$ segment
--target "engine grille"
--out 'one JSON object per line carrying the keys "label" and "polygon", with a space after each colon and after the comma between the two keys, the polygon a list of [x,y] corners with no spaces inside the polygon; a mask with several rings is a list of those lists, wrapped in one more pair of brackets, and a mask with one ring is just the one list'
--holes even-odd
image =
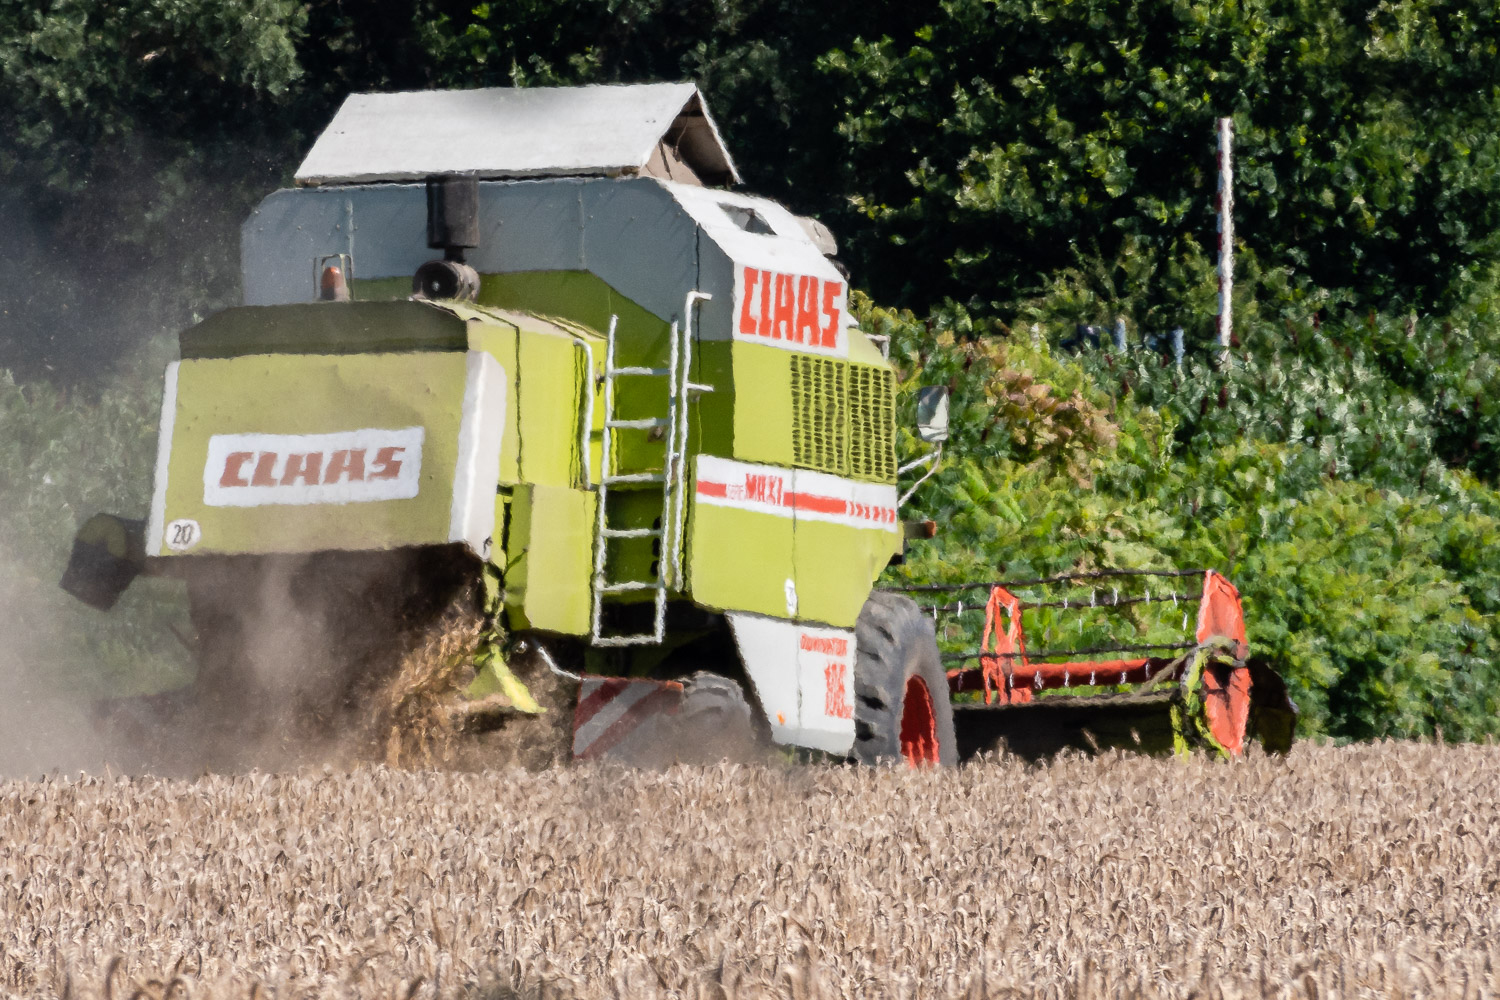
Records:
{"label": "engine grille", "polygon": [[892,372],[875,366],[852,365],[840,360],[797,354],[790,357],[793,463],[800,467],[886,483],[895,482],[896,470],[894,431],[894,389]]}
{"label": "engine grille", "polygon": [[894,398],[893,375],[889,370],[861,365],[851,365],[849,377],[849,405],[851,425],[849,460],[849,471],[852,476],[884,482],[893,482],[897,476],[894,443]]}
{"label": "engine grille", "polygon": [[847,446],[848,414],[845,408],[847,365],[836,360],[802,355],[791,355],[791,372],[793,420],[792,437],[794,463],[799,466],[840,474],[847,472]]}

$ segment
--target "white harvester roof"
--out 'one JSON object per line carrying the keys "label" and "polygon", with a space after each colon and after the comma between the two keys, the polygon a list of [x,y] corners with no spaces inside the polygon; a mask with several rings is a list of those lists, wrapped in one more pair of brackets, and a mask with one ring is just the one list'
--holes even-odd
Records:
{"label": "white harvester roof", "polygon": [[695,85],[688,82],[563,88],[504,88],[350,95],[296,172],[296,182],[302,186],[417,181],[438,174],[464,174],[489,179],[559,176],[610,176],[646,174],[716,186],[739,182],[739,176]]}

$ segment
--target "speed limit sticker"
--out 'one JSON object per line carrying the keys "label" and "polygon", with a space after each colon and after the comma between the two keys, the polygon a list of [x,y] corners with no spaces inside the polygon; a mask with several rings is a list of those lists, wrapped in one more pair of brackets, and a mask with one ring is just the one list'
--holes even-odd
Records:
{"label": "speed limit sticker", "polygon": [[201,541],[202,533],[199,523],[192,519],[177,519],[166,525],[164,541],[171,550],[178,552],[185,552],[191,550]]}

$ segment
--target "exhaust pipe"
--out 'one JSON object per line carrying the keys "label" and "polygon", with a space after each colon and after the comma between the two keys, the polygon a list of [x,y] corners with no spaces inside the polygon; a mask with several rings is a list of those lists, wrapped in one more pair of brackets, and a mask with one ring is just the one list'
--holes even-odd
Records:
{"label": "exhaust pipe", "polygon": [[473,302],[479,291],[479,275],[465,262],[464,250],[479,246],[479,193],[477,176],[443,175],[429,178],[426,183],[427,203],[427,235],[429,248],[444,250],[444,258],[424,263],[413,277],[413,295],[429,299],[455,299]]}

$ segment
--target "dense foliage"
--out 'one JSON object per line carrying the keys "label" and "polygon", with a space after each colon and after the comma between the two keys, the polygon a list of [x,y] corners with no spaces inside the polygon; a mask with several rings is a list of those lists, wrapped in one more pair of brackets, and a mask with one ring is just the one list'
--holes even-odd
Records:
{"label": "dense foliage", "polygon": [[0,267],[8,335],[0,345],[0,366],[86,378],[158,330],[233,299],[237,226],[249,205],[287,176],[339,101],[352,90],[695,78],[706,91],[750,186],[833,224],[854,270],[880,301],[924,310],[948,296],[1003,315],[1081,255],[1111,261],[1130,241],[1162,263],[1154,286],[1134,291],[1196,333],[1209,321],[1187,298],[1196,248],[1212,241],[1212,118],[1233,114],[1239,134],[1239,226],[1247,247],[1319,288],[1355,294],[1360,307],[1450,308],[1493,260],[1500,223],[1500,141],[1490,124],[1500,116],[1500,23],[1486,5],[1456,0],[1212,3],[1201,0],[951,0],[927,7],[884,0],[800,4],[784,0],[566,0],[556,3],[233,0],[128,0],[104,6],[79,0],[26,0],[0,7],[0,217],[11,240]]}
{"label": "dense foliage", "polygon": [[[1494,130],[1500,23],[1489,8],[1434,2],[1367,3],[1285,0],[1237,4],[1022,0],[944,0],[913,35],[866,34],[823,60],[843,107],[840,189],[872,222],[860,231],[877,288],[902,289],[917,303],[943,293],[980,302],[1007,300],[1068,263],[1075,248],[1110,258],[1131,238],[1175,261],[1209,233],[1216,179],[1212,154],[1213,119],[1233,115],[1239,150],[1238,212],[1246,246],[1328,288],[1357,289],[1363,304],[1450,302],[1470,269],[1491,262],[1500,213],[1493,195],[1500,144]],[[1167,302],[1183,291],[1169,282],[1150,291]]]}
{"label": "dense foliage", "polygon": [[[1308,730],[1349,737],[1434,731],[1470,737],[1495,730],[1500,585],[1486,555],[1500,520],[1500,404],[1495,301],[1500,227],[1500,18],[1473,0],[1150,2],[1142,0],[948,0],[932,5],[774,0],[348,3],[344,0],[23,0],[0,8],[0,372],[0,559],[7,563],[4,606],[54,626],[75,662],[110,642],[122,677],[160,654],[167,612],[138,611],[110,628],[39,593],[55,577],[73,522],[100,506],[139,513],[150,452],[156,337],[236,299],[238,224],[255,200],[286,179],[338,102],[351,90],[695,78],[705,91],[750,187],[832,224],[857,283],[890,312],[865,304],[865,323],[893,332],[909,383],[948,381],[959,403],[947,463],[916,500],[948,529],[909,572],[949,578],[1001,565],[1016,573],[1093,566],[1217,565],[1245,590],[1254,640],[1292,678]],[[1235,119],[1241,264],[1234,351],[1212,348],[1213,119],[1220,114]],[[1182,326],[1188,351],[1180,367],[1165,351],[1169,330]],[[1081,324],[1104,330],[1102,348],[1076,335]],[[1153,639],[1166,623],[1144,616],[1134,624]],[[1123,322],[1126,351],[1111,346],[1115,324]]]}
{"label": "dense foliage", "polygon": [[[1244,334],[1277,344],[1221,360],[1216,351],[1190,353],[1181,366],[1129,333],[1124,354],[1107,347],[1074,355],[1049,345],[1061,337],[1043,326],[1009,336],[953,307],[921,322],[912,315],[867,307],[863,324],[890,333],[908,384],[949,384],[954,394],[954,435],[944,467],[915,494],[915,507],[945,527],[900,574],[907,579],[963,580],[1044,575],[1061,569],[1215,567],[1243,591],[1251,642],[1290,680],[1305,731],[1345,737],[1419,733],[1467,736],[1496,732],[1500,700],[1500,579],[1489,555],[1500,534],[1500,496],[1490,485],[1436,457],[1450,440],[1455,464],[1491,446],[1492,424],[1476,396],[1487,371],[1483,356],[1500,337],[1489,316],[1470,313],[1466,331],[1446,322],[1399,323],[1380,316],[1302,328],[1264,320],[1245,324]],[[1085,646],[1108,637],[1168,641],[1184,638],[1177,611],[1157,607],[1122,625],[1093,615],[1061,646]],[[1445,406],[1381,372],[1382,349],[1400,352],[1404,372],[1448,388]],[[1073,286],[1033,303],[1033,315],[1064,315],[1080,306]]]}

